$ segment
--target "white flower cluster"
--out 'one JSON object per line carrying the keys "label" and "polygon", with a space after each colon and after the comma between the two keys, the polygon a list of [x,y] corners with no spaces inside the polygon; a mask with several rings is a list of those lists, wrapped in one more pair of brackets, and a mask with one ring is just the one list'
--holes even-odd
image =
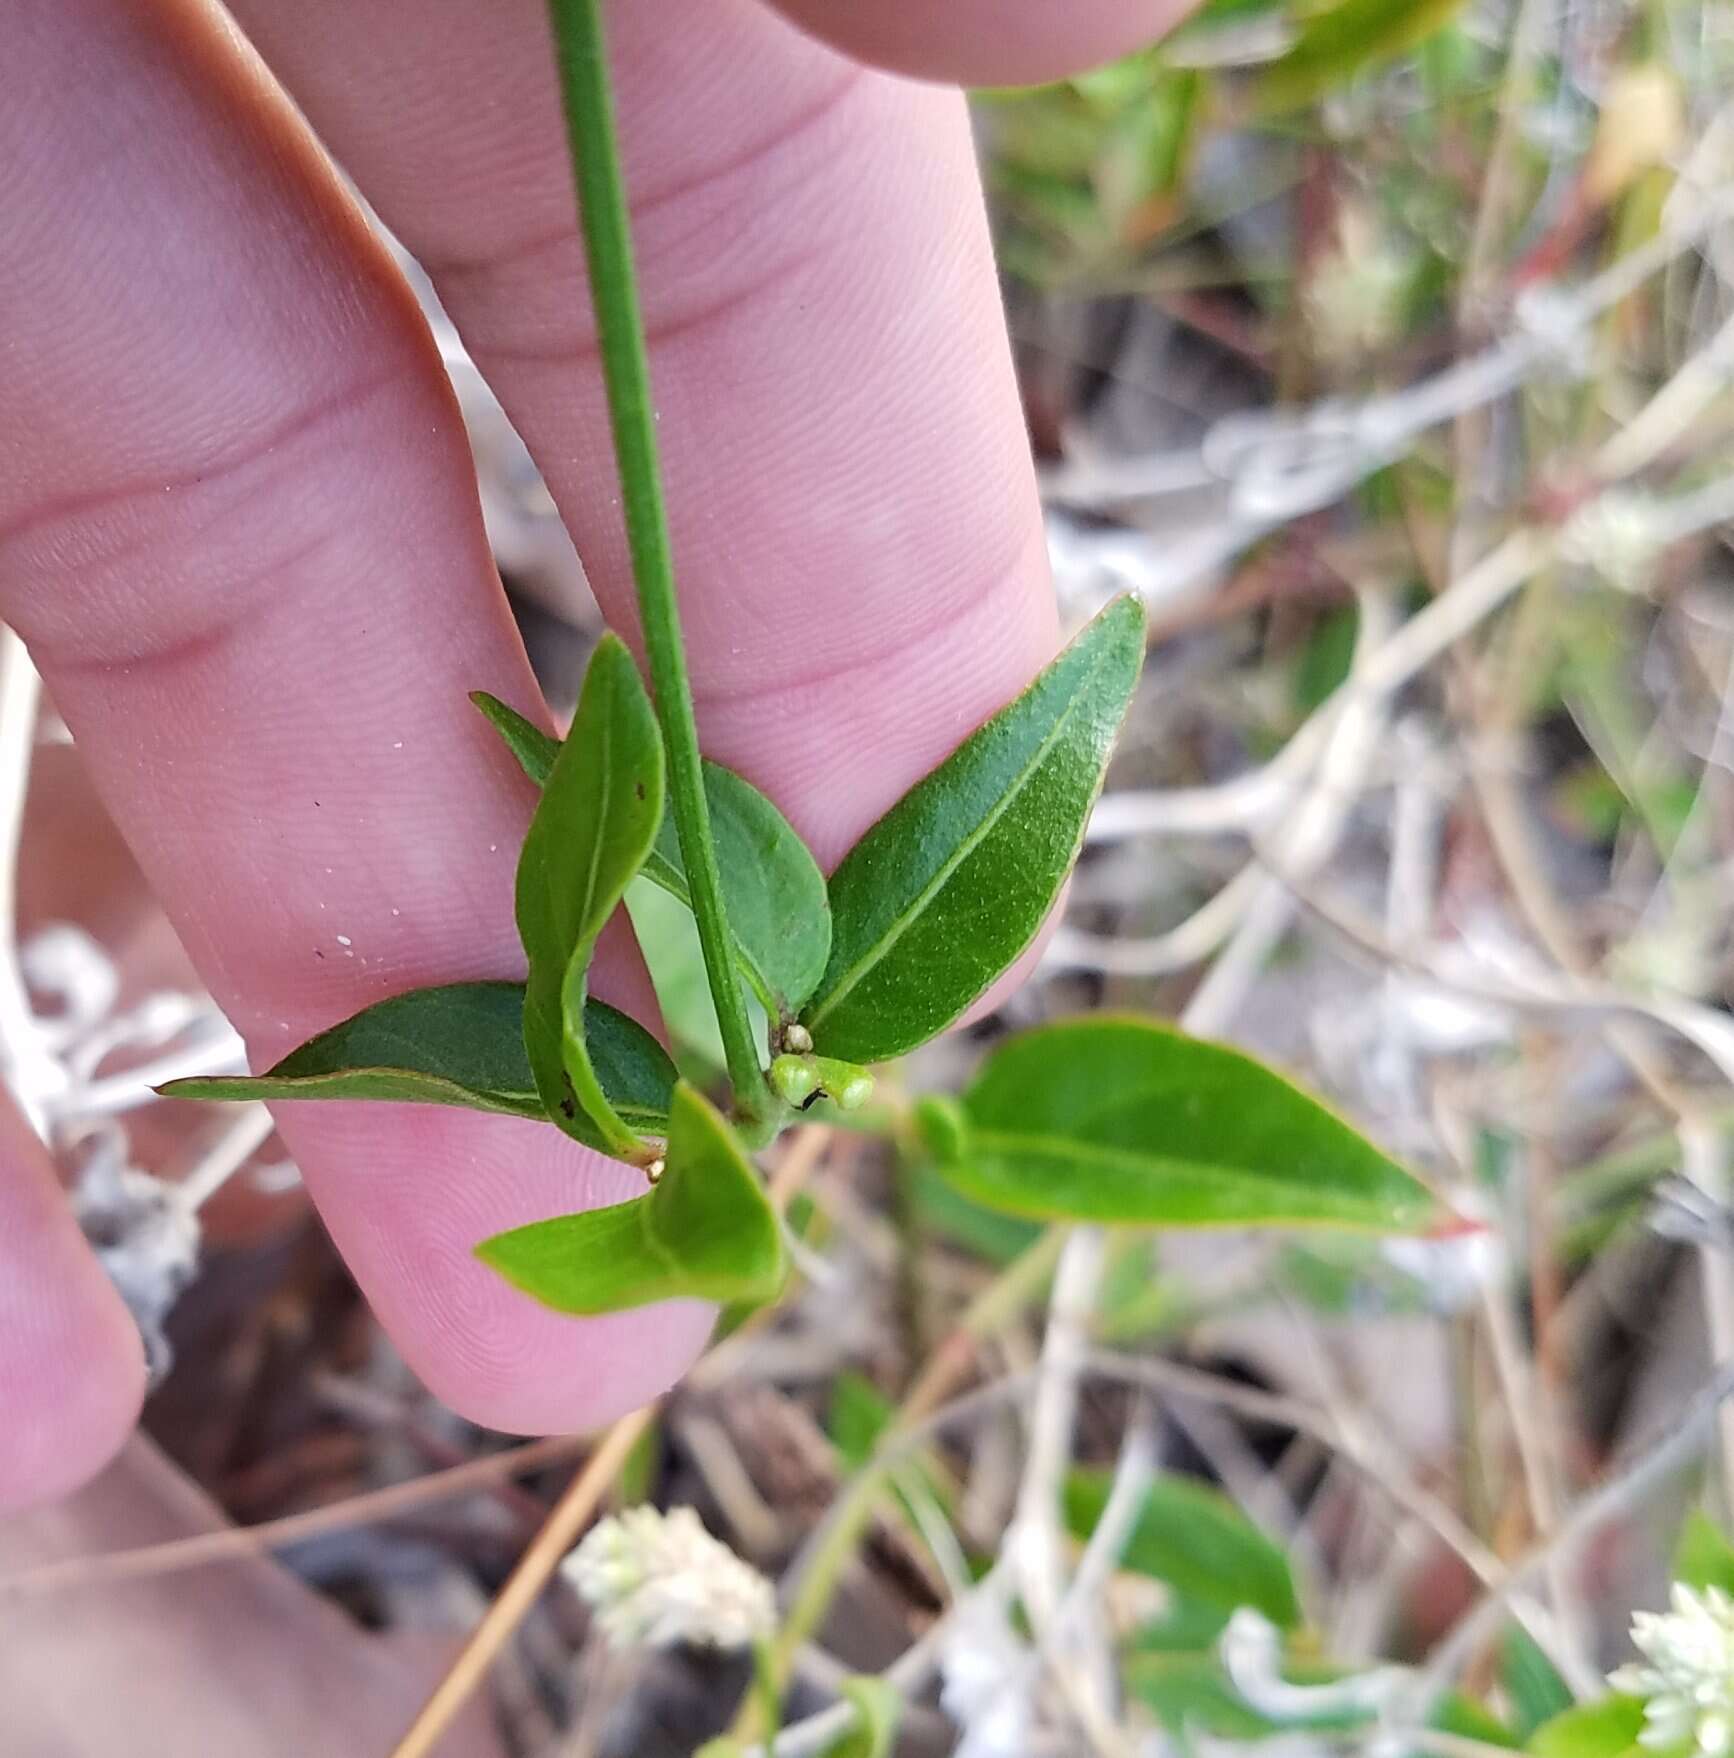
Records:
{"label": "white flower cluster", "polygon": [[1632,1638],[1645,1660],[1619,1668],[1609,1679],[1614,1689],[1647,1699],[1641,1745],[1651,1749],[1686,1747],[1703,1758],[1722,1758],[1734,1748],[1734,1600],[1715,1586],[1699,1591],[1676,1582],[1671,1593],[1672,1610],[1666,1613],[1639,1612],[1634,1616]]}
{"label": "white flower cluster", "polygon": [[774,1591],[768,1581],[707,1532],[691,1506],[664,1512],[645,1504],[599,1522],[562,1564],[562,1572],[592,1609],[602,1630],[615,1644],[664,1647],[682,1643],[726,1649],[738,1649],[771,1632],[775,1622]]}

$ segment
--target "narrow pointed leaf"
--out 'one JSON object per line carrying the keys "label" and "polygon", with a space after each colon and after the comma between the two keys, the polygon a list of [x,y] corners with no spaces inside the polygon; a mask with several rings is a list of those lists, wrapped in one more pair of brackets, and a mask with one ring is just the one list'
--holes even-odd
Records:
{"label": "narrow pointed leaf", "polygon": [[[374,1100],[448,1105],[539,1119],[547,1118],[527,1060],[523,1033],[524,985],[506,982],[474,982],[418,990],[377,1003],[300,1046],[259,1077],[183,1078],[159,1089],[167,1097],[218,1100]],[[588,1037],[598,1076],[616,1111],[638,1128],[659,1132],[665,1125],[676,1074],[665,1052],[644,1027],[594,998],[587,1003]]]}
{"label": "narrow pointed leaf", "polygon": [[587,671],[570,738],[554,763],[519,859],[516,892],[518,927],[529,965],[524,1021],[527,1056],[546,1111],[566,1131],[585,1141],[598,1134],[611,1152],[630,1155],[639,1148],[638,1138],[609,1102],[587,1046],[585,988],[595,941],[651,847],[663,808],[664,760],[656,718],[635,663],[617,636],[604,634]]}
{"label": "narrow pointed leaf", "polygon": [[1575,1700],[1571,1689],[1533,1637],[1519,1625],[1513,1624],[1504,1633],[1499,1648],[1499,1675],[1516,1732],[1526,1740],[1543,1724],[1570,1709]]}
{"label": "narrow pointed leaf", "polygon": [[1143,661],[1144,620],[1141,605],[1127,596],[1108,606],[1030,686],[889,810],[844,859],[830,881],[833,934],[828,969],[802,1017],[822,1053],[862,1064],[902,1055],[953,1023],[1029,945],[1052,907],[1072,865]]}
{"label": "narrow pointed leaf", "polygon": [[1142,1017],[1099,1015],[1038,1028],[1009,1039],[990,1055],[962,1099],[960,1118],[928,1133],[939,1147],[940,1173],[975,1201],[1013,1213],[1048,1219],[1143,1225],[1232,1226],[1321,1224],[1382,1232],[1419,1232],[1446,1218],[1428,1188],[1327,1108],[1279,1074],[1232,1048],[1193,1038]]}
{"label": "narrow pointed leaf", "polygon": [[[725,906],[740,968],[768,1014],[787,1018],[806,1001],[826,968],[832,930],[825,881],[809,850],[776,806],[742,777],[706,759],[702,770],[713,835],[722,872]],[[477,691],[471,698],[500,733],[528,776],[539,785],[546,784],[561,743],[491,695]],[[672,813],[666,811],[641,874],[690,907],[690,894]]]}
{"label": "narrow pointed leaf", "polygon": [[671,1298],[761,1302],[776,1297],[787,1271],[781,1226],[759,1179],[720,1114],[689,1085],[676,1085],[670,1113],[665,1168],[659,1183],[641,1197],[609,1207],[531,1224],[494,1237],[479,1245],[476,1254],[521,1290],[559,1311],[594,1315]]}
{"label": "narrow pointed leaf", "polygon": [[561,741],[542,729],[498,698],[484,691],[473,691],[470,696],[471,701],[496,729],[529,778],[539,786],[546,785],[561,747]]}

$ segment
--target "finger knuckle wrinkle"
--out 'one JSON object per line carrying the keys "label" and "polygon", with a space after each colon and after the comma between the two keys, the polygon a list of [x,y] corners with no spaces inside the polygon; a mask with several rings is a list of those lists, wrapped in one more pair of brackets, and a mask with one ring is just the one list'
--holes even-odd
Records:
{"label": "finger knuckle wrinkle", "polygon": [[220,437],[191,436],[176,461],[99,480],[95,472],[0,517],[0,609],[49,666],[129,665],[201,653],[222,642],[261,592],[316,552],[356,510],[352,459],[372,454],[402,427],[404,397],[411,393],[401,368],[389,366],[352,376],[334,388],[230,426]]}

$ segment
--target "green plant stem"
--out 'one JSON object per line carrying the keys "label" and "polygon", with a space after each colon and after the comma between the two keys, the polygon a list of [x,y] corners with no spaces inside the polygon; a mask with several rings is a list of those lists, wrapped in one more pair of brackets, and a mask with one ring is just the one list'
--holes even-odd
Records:
{"label": "green plant stem", "polygon": [[764,1077],[733,955],[703,780],[695,716],[680,626],[670,538],[658,456],[648,358],[633,261],[628,208],[620,165],[599,0],[549,0],[564,108],[575,173],[599,349],[603,370],[646,657],[668,761],[669,793],[692,904],[733,1088],[744,1119],[761,1127],[778,1113]]}
{"label": "green plant stem", "polygon": [[[1041,1291],[1051,1278],[1070,1228],[1055,1224],[1034,1241],[973,1299],[954,1329],[924,1365],[877,1448],[832,1507],[820,1539],[802,1567],[789,1608],[769,1653],[773,1682],[779,1694],[787,1685],[797,1653],[817,1630],[868,1527],[898,1453],[897,1442],[932,1413],[973,1366],[978,1344],[1008,1326]],[[748,1697],[731,1733],[741,1741],[762,1736],[758,1693]]]}

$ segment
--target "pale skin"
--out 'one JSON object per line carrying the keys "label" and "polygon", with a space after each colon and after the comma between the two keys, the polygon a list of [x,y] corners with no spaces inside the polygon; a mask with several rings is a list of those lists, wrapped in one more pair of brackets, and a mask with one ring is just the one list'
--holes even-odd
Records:
{"label": "pale skin", "polygon": [[[23,635],[106,800],[211,991],[245,1033],[255,1067],[372,1000],[430,983],[521,972],[510,890],[532,793],[463,697],[482,687],[526,708],[538,700],[483,535],[464,433],[419,314],[274,76],[382,216],[427,265],[464,339],[538,459],[611,621],[630,634],[632,598],[544,15],[539,0],[232,0],[270,75],[199,0],[14,0],[0,77],[0,615]],[[660,0],[614,7],[612,42],[690,658],[705,750],[766,788],[829,865],[890,803],[1027,682],[1058,644],[1039,516],[961,98],[883,71],[990,83],[1058,76],[1135,46],[1171,22],[1177,0],[784,0]],[[472,1259],[476,1240],[523,1221],[636,1193],[642,1179],[539,1126],[442,1109],[285,1106],[279,1125],[330,1231],[395,1342],[437,1395],[477,1422],[537,1433],[595,1426],[667,1388],[705,1342],[711,1314],[688,1302],[579,1322],[537,1308]],[[0,1116],[0,1512],[67,1493],[103,1465],[131,1429],[143,1390],[138,1339],[69,1216],[42,1148],[10,1112]],[[644,1012],[643,971],[623,943],[602,967],[599,991]]]}

